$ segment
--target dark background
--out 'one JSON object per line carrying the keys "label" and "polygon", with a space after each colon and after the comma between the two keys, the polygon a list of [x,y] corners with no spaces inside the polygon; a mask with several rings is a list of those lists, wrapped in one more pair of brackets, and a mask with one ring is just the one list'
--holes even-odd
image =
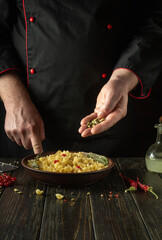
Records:
{"label": "dark background", "polygon": [[148,98],[140,100],[135,100],[136,102],[135,107],[136,111],[137,131],[137,136],[138,140],[137,145],[137,156],[145,156],[146,150],[147,152],[148,147],[154,143],[156,139],[157,130],[154,127],[155,124],[159,122],[159,117],[162,116],[162,73],[156,82],[153,87],[150,95]]}

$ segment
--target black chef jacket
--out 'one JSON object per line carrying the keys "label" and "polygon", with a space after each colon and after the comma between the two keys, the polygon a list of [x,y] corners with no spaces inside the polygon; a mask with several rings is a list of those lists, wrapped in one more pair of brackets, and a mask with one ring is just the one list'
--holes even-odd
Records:
{"label": "black chef jacket", "polygon": [[[149,1],[93,0],[69,0],[0,0],[0,73],[13,69],[20,71],[23,77],[22,80],[28,89],[31,98],[38,109],[42,117],[45,124],[46,138],[51,140],[46,142],[47,150],[53,150],[58,147],[67,148],[75,148],[77,141],[82,143],[79,147],[89,150],[101,152],[96,146],[112,147],[111,144],[116,145],[125,137],[131,133],[133,122],[128,119],[134,114],[130,107],[133,100],[130,96],[127,118],[123,119],[111,129],[101,134],[86,139],[82,139],[77,131],[79,127],[80,120],[85,116],[93,111],[98,93],[102,87],[108,80],[114,69],[121,68],[127,69],[136,74],[139,80],[139,86],[130,95],[140,99],[145,98],[150,94],[151,88],[160,73],[162,64],[162,0]],[[14,152],[17,146],[13,143],[9,144],[7,138],[1,133],[1,144],[7,146],[12,145],[11,152]],[[98,143],[97,139],[104,139],[104,145],[102,141]],[[93,145],[95,149],[86,147]],[[1,118],[1,123],[4,118],[2,113]],[[1,106],[1,113],[5,110]],[[62,145],[56,145],[59,143],[67,143]],[[112,150],[108,148],[109,154]]]}

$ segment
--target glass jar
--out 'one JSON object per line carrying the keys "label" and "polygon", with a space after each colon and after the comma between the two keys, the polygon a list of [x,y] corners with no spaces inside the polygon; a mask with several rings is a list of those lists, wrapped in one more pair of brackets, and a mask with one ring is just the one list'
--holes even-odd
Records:
{"label": "glass jar", "polygon": [[154,127],[157,128],[157,135],[156,142],[154,144],[150,146],[146,153],[145,160],[146,162],[146,166],[148,170],[153,172],[162,173],[162,117],[160,117],[160,123],[155,125]]}

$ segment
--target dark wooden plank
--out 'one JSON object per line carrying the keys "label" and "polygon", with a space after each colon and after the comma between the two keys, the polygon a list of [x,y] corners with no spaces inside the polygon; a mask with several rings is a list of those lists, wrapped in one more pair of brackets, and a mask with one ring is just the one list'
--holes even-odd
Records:
{"label": "dark wooden plank", "polygon": [[[135,158],[126,158],[122,159],[118,159],[118,163],[121,170],[125,175],[132,178],[136,181],[137,175],[143,184],[144,183],[147,185],[152,186],[154,191],[156,192],[160,199],[156,200],[154,196],[149,193],[145,193],[142,191],[138,191],[132,195],[136,204],[137,208],[138,209],[140,213],[146,228],[151,238],[152,239],[161,240],[162,238],[162,224],[161,226],[162,220],[162,186],[162,180],[159,174],[153,173],[147,171],[145,165],[144,158],[139,159]],[[127,198],[131,194],[125,194]]]}
{"label": "dark wooden plank", "polygon": [[[75,189],[69,188],[63,189],[65,188],[60,188],[48,187],[42,223],[41,230],[40,240],[48,239],[53,240],[51,239],[65,240],[69,239],[70,240],[94,240],[94,237],[92,225],[91,212],[89,202],[89,195],[87,195],[87,191],[88,191],[86,187],[78,189],[76,187]],[[55,195],[55,193],[60,193],[64,195],[67,200],[67,203],[63,200],[58,200]]]}
{"label": "dark wooden plank", "polygon": [[[161,230],[161,202],[148,193],[138,192],[132,194],[124,193],[126,186],[119,174],[119,168],[126,175],[135,179],[137,175],[144,182],[154,187],[155,192],[157,192],[161,200],[161,180],[159,175],[147,172],[143,165],[143,160],[137,159],[119,159],[117,167],[115,167],[106,180],[91,186],[77,189],[48,187],[46,192],[46,186],[37,182],[25,174],[23,170],[18,170],[13,172],[13,176],[16,176],[18,180],[15,187],[23,191],[22,196],[13,191],[14,187],[6,188],[0,199],[0,239],[20,239],[42,239],[54,239],[63,240],[68,239],[85,240],[124,239],[142,239],[162,239]],[[55,196],[57,192],[62,193],[68,199],[68,203],[61,200],[57,200]],[[44,194],[38,197],[35,193],[36,188],[44,189]],[[119,198],[114,197],[109,199],[109,191],[113,191],[113,195],[119,194]],[[91,195],[86,195],[88,191]],[[76,200],[71,201],[71,197]]]}
{"label": "dark wooden plank", "polygon": [[[90,192],[90,199],[92,212],[92,216],[94,228],[95,236],[96,240],[128,240],[126,239],[135,240],[139,239],[143,240],[150,239],[150,238],[146,230],[140,215],[131,195],[129,194],[126,195],[124,192],[125,187],[119,174],[117,167],[115,166],[108,177],[104,181],[97,184],[91,187]],[[111,190],[113,197],[109,197]],[[117,193],[120,197],[114,197]]]}
{"label": "dark wooden plank", "polygon": [[[43,184],[39,184],[25,173],[24,169],[20,169],[13,172],[13,176],[18,177],[14,187],[10,187],[6,188],[3,193],[0,199],[0,239],[6,240],[10,239],[11,240],[15,240],[15,239],[19,240],[23,239],[24,240],[31,240],[39,239],[40,229],[44,203],[45,194],[42,196],[37,196],[34,191],[38,188],[43,188],[45,191],[45,187]],[[14,188],[21,190],[24,193],[20,194],[14,192]]]}

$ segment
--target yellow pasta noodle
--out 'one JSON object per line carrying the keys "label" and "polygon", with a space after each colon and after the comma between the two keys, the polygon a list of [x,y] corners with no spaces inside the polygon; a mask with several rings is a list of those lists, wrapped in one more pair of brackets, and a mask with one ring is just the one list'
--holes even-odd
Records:
{"label": "yellow pasta noodle", "polygon": [[83,152],[75,152],[65,151],[58,150],[55,154],[51,154],[46,156],[39,157],[39,160],[31,159],[33,160],[28,160],[27,165],[30,167],[38,169],[44,171],[56,172],[65,173],[75,173],[86,172],[95,171],[106,168],[107,166],[100,162],[94,160]]}

